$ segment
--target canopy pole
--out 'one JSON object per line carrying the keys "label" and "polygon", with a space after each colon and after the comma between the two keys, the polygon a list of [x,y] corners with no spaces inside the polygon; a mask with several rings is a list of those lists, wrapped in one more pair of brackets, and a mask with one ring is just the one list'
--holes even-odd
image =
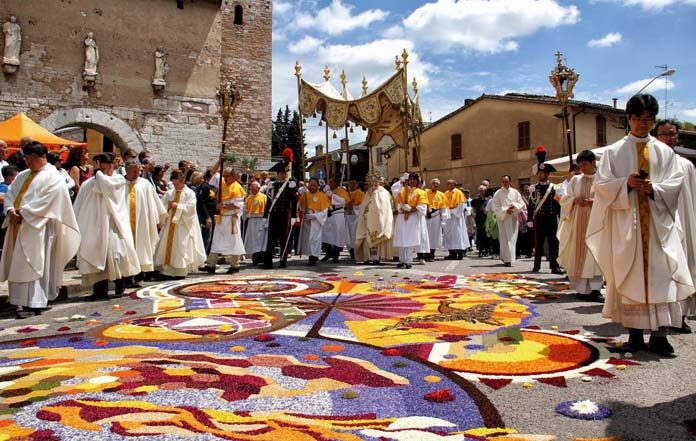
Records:
{"label": "canopy pole", "polygon": [[306,172],[305,153],[305,138],[303,124],[303,117],[300,100],[301,100],[301,80],[302,68],[299,62],[300,61],[296,61],[295,70],[295,75],[297,79],[298,107],[299,119],[300,141],[300,146],[301,172],[301,176],[300,180],[304,181]]}

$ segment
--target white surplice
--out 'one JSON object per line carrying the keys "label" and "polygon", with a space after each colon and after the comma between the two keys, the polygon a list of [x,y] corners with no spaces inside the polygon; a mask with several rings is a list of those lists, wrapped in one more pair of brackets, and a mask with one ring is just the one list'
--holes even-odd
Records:
{"label": "white surplice", "polygon": [[323,224],[322,241],[331,245],[343,248],[347,243],[347,236],[345,218],[345,206],[346,200],[337,194],[332,192],[329,189],[326,193],[330,200],[333,211]]}
{"label": "white surplice", "polygon": [[[2,227],[7,228],[0,265],[0,281],[8,281],[10,303],[18,306],[40,308],[47,307],[47,301],[55,299],[58,288],[62,285],[64,267],[77,252],[80,242],[80,234],[67,189],[62,176],[53,165],[47,164],[34,177],[26,189],[19,204],[18,209],[23,219],[19,225],[10,224],[10,217],[6,217]],[[18,174],[5,195],[4,208],[5,215],[15,204],[22,188],[32,172],[26,170]]]}
{"label": "white surplice", "polygon": [[[408,203],[399,203],[397,207],[398,212],[395,223],[393,243],[393,247],[398,248],[400,262],[409,264],[412,262],[414,253],[429,253],[430,248],[427,229],[426,216],[428,205],[424,203],[418,204],[414,207],[410,207]],[[408,212],[408,219],[405,217]]]}
{"label": "white surplice", "polygon": [[115,280],[138,274],[140,267],[133,241],[125,195],[126,189],[126,180],[122,175],[115,173],[111,176],[107,176],[98,170],[95,175],[82,184],[74,205],[75,213],[82,237],[78,253],[78,268],[82,276],[82,284],[88,286],[103,280]]}
{"label": "white surplice", "polygon": [[253,254],[266,251],[268,228],[266,221],[263,216],[263,214],[250,214],[244,213],[244,217],[246,220],[246,229],[244,241],[245,250],[249,254]]}
{"label": "white surplice", "polygon": [[[155,255],[155,267],[164,274],[171,276],[185,276],[190,272],[194,271],[206,261],[206,254],[196,209],[196,195],[190,188],[184,187],[181,191],[176,209],[169,209],[167,213],[167,219],[161,232]],[[163,206],[168,206],[169,202],[176,200],[176,189],[170,189],[162,197]]]}
{"label": "white surplice", "polygon": [[237,209],[229,209],[219,218],[220,222],[215,225],[211,248],[210,252],[221,254],[227,256],[239,256],[245,254],[245,250],[243,238],[241,232],[241,217],[244,197],[227,200],[223,200],[223,204],[232,204],[240,208]]}
{"label": "white surplice", "polygon": [[589,251],[585,243],[585,239],[591,208],[573,204],[574,200],[579,197],[590,199],[594,199],[594,181],[595,175],[575,175],[568,183],[564,191],[564,196],[560,199],[561,211],[560,222],[557,234],[559,241],[559,251],[558,262],[566,269],[571,288],[580,294],[589,294],[594,290],[599,292],[603,283],[602,272]]}
{"label": "white surplice", "polygon": [[[158,243],[159,237],[157,227],[163,217],[167,212],[151,183],[145,179],[138,177],[134,184],[135,194],[135,233],[134,242],[140,266],[141,272],[149,272],[154,270],[154,254]],[[130,198],[131,182],[127,182],[125,196],[130,222],[131,208],[131,202]]]}
{"label": "white surplice", "polygon": [[[652,137],[640,138],[630,134],[606,149],[600,162],[595,180],[595,197],[586,235],[586,243],[605,276],[606,282],[606,298],[603,310],[604,316],[629,328],[657,330],[661,326],[681,326],[681,308],[679,302],[684,300],[695,291],[682,244],[683,235],[678,219],[677,208],[684,177],[674,153],[669,147]],[[629,175],[638,171],[636,146],[637,142],[647,142],[650,168],[649,175],[652,182],[654,197],[648,200],[650,211],[650,235],[648,244],[642,244],[637,191],[628,189],[627,182]],[[646,289],[644,275],[643,246],[648,246],[649,260]]]}
{"label": "white surplice", "polygon": [[448,209],[448,217],[444,225],[443,234],[443,248],[450,250],[467,250],[470,246],[465,219],[466,213],[466,202],[462,202],[452,209]]}
{"label": "white surplice", "polygon": [[[519,229],[519,213],[527,207],[519,191],[511,187],[506,189],[504,187],[497,190],[492,199],[491,205],[491,209],[495,214],[499,232],[500,256],[501,260],[506,263],[514,263],[516,260],[516,246]],[[512,214],[506,211],[512,206],[513,207]]]}
{"label": "white surplice", "polygon": [[321,255],[324,226],[328,218],[328,208],[317,212],[309,210],[304,214],[303,220],[304,224],[302,228],[300,240],[300,254],[303,255],[318,257]]}
{"label": "white surplice", "polygon": [[[696,171],[692,163],[687,159],[677,155],[679,166],[684,174],[684,184],[681,191],[678,204],[678,211],[680,223],[684,235],[683,240],[683,244],[693,284],[696,288],[696,182]],[[693,294],[682,302],[682,315],[687,316],[696,314],[696,294]]]}

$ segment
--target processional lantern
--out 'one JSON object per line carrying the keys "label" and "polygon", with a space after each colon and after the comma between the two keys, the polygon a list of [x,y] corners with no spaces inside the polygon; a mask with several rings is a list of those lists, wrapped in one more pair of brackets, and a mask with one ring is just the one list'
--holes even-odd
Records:
{"label": "processional lantern", "polygon": [[571,130],[569,124],[569,115],[568,108],[569,100],[574,98],[573,88],[579,79],[579,74],[573,69],[568,67],[564,64],[561,51],[557,51],[555,55],[556,57],[556,65],[549,77],[549,81],[555,90],[557,99],[562,108],[562,114],[565,132],[565,141],[568,150],[569,164],[569,171],[573,165],[572,155]]}

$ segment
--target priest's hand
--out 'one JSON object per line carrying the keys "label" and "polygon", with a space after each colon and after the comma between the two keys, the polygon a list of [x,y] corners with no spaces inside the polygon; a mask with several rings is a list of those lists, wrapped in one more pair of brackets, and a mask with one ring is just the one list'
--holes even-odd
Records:
{"label": "priest's hand", "polygon": [[212,219],[210,218],[206,218],[205,224],[206,228],[211,228],[212,226]]}
{"label": "priest's hand", "polygon": [[627,184],[630,190],[631,189],[639,190],[645,185],[646,181],[646,180],[642,178],[641,177],[639,173],[633,173],[628,176]]}
{"label": "priest's hand", "polygon": [[585,207],[586,205],[586,200],[582,197],[577,197],[573,199],[573,204],[581,207]]}
{"label": "priest's hand", "polygon": [[171,209],[175,209],[179,206],[178,205],[176,202],[172,201],[169,202],[168,203],[168,208]]}
{"label": "priest's hand", "polygon": [[513,206],[509,206],[506,211],[507,214],[512,214],[514,210],[514,207]]}
{"label": "priest's hand", "polygon": [[404,220],[407,221],[408,221],[410,214],[411,213],[405,212],[404,215]]}
{"label": "priest's hand", "polygon": [[652,183],[651,181],[646,179],[641,187],[638,189],[641,194],[644,194],[648,196],[652,196],[653,192]]}
{"label": "priest's hand", "polygon": [[18,212],[13,209],[8,211],[8,215],[10,219],[10,223],[13,224],[20,224],[22,220],[22,215]]}

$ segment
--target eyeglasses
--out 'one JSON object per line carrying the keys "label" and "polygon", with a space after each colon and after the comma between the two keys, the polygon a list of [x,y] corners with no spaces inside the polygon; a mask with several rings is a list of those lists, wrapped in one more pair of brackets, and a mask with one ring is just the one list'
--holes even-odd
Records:
{"label": "eyeglasses", "polygon": [[658,133],[657,136],[659,137],[663,136],[668,137],[676,137],[678,136],[678,132],[674,131],[669,131],[671,132],[662,133]]}
{"label": "eyeglasses", "polygon": [[651,124],[655,123],[655,119],[654,117],[642,118],[634,117],[630,117],[629,119],[635,122],[645,124]]}

